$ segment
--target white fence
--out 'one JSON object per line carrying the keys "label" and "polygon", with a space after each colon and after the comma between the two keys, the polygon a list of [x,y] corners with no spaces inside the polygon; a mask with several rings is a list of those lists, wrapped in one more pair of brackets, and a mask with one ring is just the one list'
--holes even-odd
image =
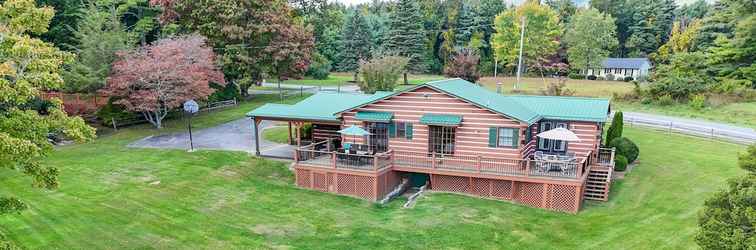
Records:
{"label": "white fence", "polygon": [[651,119],[647,119],[636,117],[625,117],[624,122],[631,127],[636,126],[642,126],[666,131],[669,133],[679,133],[714,139],[721,139],[745,145],[756,143],[756,133],[744,131],[724,130],[713,127],[682,123],[683,122],[663,121]]}

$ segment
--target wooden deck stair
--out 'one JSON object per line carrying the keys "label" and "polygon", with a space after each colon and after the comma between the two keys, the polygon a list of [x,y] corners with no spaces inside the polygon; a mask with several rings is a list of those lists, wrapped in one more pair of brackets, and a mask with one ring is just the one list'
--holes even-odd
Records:
{"label": "wooden deck stair", "polygon": [[600,166],[592,166],[590,171],[586,180],[585,187],[583,194],[584,199],[590,200],[607,201],[609,194],[609,190],[611,182],[612,168],[608,167]]}

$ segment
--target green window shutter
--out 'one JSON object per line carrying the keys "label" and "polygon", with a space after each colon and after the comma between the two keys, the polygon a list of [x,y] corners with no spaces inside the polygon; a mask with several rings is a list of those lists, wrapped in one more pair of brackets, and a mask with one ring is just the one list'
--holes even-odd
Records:
{"label": "green window shutter", "polygon": [[392,137],[390,138],[396,137],[396,123],[394,122],[390,122],[388,126],[388,129],[389,137]]}
{"label": "green window shutter", "polygon": [[489,147],[497,147],[497,132],[498,128],[494,127],[490,127],[489,130]]}
{"label": "green window shutter", "polygon": [[413,136],[413,124],[408,122],[406,123],[405,124],[405,135],[406,139],[411,140],[412,140]]}
{"label": "green window shutter", "polygon": [[519,144],[519,129],[517,128],[513,129],[511,129],[512,133],[512,148],[518,148]]}

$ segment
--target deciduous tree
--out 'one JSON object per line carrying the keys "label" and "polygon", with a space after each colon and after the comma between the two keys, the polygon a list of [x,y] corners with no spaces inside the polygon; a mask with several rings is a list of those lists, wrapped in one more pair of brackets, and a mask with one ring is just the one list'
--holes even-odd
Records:
{"label": "deciduous tree", "polygon": [[444,70],[444,74],[448,77],[461,78],[467,81],[475,83],[480,79],[480,73],[477,67],[481,58],[470,49],[462,49],[457,51],[453,57],[449,61],[446,65]]}
{"label": "deciduous tree", "polygon": [[567,44],[567,54],[571,68],[584,69],[587,76],[589,68],[598,68],[604,59],[609,56],[618,43],[616,36],[614,20],[610,15],[600,13],[597,9],[590,8],[578,11],[573,17],[571,22],[568,27],[564,40]]}
{"label": "deciduous tree", "polygon": [[[0,170],[16,170],[32,178],[34,186],[50,189],[58,187],[58,168],[40,165],[39,159],[52,152],[52,146],[48,140],[49,134],[58,134],[80,142],[95,138],[94,129],[86,125],[80,117],[68,117],[57,100],[38,110],[32,109],[29,104],[36,99],[40,91],[60,88],[63,81],[59,73],[63,64],[72,61],[74,55],[61,51],[52,45],[31,36],[38,36],[46,32],[54,11],[49,7],[38,8],[33,0],[6,0],[0,4]],[[26,207],[18,199],[9,197],[0,197],[0,214],[18,211]]]}
{"label": "deciduous tree", "polygon": [[189,99],[204,99],[213,92],[209,85],[211,82],[225,84],[222,72],[218,71],[214,64],[215,56],[211,48],[205,46],[205,39],[197,34],[192,36],[180,37],[159,40],[153,45],[145,46],[135,51],[119,52],[120,59],[113,64],[112,75],[108,79],[108,84],[104,91],[107,95],[122,97],[115,103],[123,105],[129,110],[142,113],[147,120],[158,128],[162,128],[162,121],[170,111]]}
{"label": "deciduous tree", "polygon": [[557,14],[547,6],[538,4],[537,2],[530,1],[514,9],[507,10],[496,17],[495,24],[496,34],[494,34],[492,42],[496,56],[511,65],[516,64],[519,53],[520,36],[522,25],[521,19],[525,17],[525,31],[523,51],[524,60],[533,63],[541,60],[556,53],[559,46],[558,36],[562,33]]}
{"label": "deciduous tree", "polygon": [[366,93],[373,93],[377,91],[393,91],[401,74],[405,71],[409,59],[394,55],[376,55],[369,61],[363,61],[360,65],[360,71],[364,80],[358,83],[361,90]]}

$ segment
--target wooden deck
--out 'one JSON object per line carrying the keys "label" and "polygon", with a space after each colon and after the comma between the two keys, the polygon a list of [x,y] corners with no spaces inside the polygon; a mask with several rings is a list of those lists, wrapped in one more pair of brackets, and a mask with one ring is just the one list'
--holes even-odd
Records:
{"label": "wooden deck", "polygon": [[613,165],[613,151],[605,149],[600,150],[596,158],[592,158],[592,152],[584,156],[578,156],[575,161],[569,162],[541,161],[529,159],[498,158],[478,156],[459,156],[418,154],[409,152],[398,152],[390,151],[373,155],[343,154],[325,149],[315,150],[313,146],[298,148],[295,159],[298,165],[336,169],[364,171],[380,171],[386,168],[395,168],[402,171],[426,173],[445,172],[455,172],[463,174],[474,174],[478,176],[500,176],[548,178],[563,180],[579,180],[586,175],[590,165],[607,166]]}

